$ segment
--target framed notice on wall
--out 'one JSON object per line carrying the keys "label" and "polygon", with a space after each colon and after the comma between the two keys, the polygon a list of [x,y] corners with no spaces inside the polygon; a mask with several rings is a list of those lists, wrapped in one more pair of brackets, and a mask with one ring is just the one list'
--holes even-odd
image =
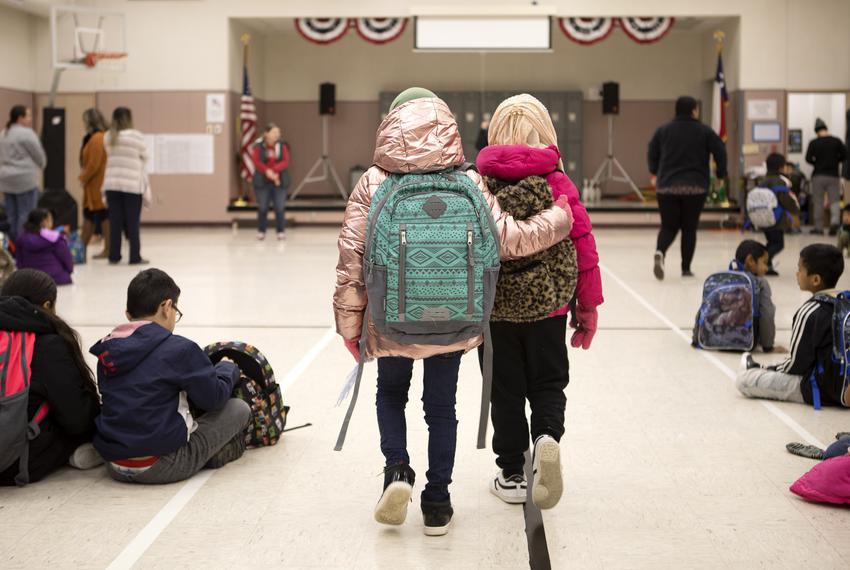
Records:
{"label": "framed notice on wall", "polygon": [[776,120],[778,116],[778,102],[774,99],[752,99],[747,101],[747,119],[751,121],[767,121]]}
{"label": "framed notice on wall", "polygon": [[753,123],[752,128],[752,139],[754,143],[777,143],[781,142],[781,125],[777,122],[766,122],[764,123]]}
{"label": "framed notice on wall", "polygon": [[794,154],[803,152],[803,134],[801,129],[789,129],[788,134],[788,152]]}

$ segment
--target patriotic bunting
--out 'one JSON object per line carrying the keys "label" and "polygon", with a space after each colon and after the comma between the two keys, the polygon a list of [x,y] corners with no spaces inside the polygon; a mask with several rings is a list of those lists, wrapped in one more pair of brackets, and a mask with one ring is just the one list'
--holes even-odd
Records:
{"label": "patriotic bunting", "polygon": [[647,44],[656,42],[663,38],[670,30],[675,22],[674,18],[664,17],[628,17],[619,19],[619,23],[625,33],[633,40],[638,43]]}
{"label": "patriotic bunting", "polygon": [[563,32],[570,40],[583,45],[591,45],[599,42],[608,37],[613,30],[615,21],[611,18],[599,18],[560,18],[559,23],[560,27]]}
{"label": "patriotic bunting", "polygon": [[360,37],[369,42],[375,44],[385,44],[395,40],[403,33],[406,27],[407,20],[403,18],[360,18],[355,20],[355,28]]}
{"label": "patriotic bunting", "polygon": [[349,26],[349,20],[344,18],[300,18],[295,21],[297,31],[307,40],[317,44],[326,45],[337,41],[343,37],[347,31]]}

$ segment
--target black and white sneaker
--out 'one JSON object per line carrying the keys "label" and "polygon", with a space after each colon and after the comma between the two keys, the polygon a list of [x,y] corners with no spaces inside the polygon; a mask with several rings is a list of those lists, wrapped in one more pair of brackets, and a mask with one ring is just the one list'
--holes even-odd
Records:
{"label": "black and white sneaker", "polygon": [[499,469],[497,474],[491,481],[489,486],[490,492],[505,502],[511,504],[521,504],[526,502],[527,494],[527,482],[524,474],[514,474],[505,478],[503,470]]}
{"label": "black and white sneaker", "polygon": [[535,440],[533,460],[533,472],[532,501],[541,509],[549,509],[557,505],[562,495],[563,485],[560,461],[560,450],[559,443],[549,435],[541,435]]}
{"label": "black and white sneaker", "polygon": [[762,367],[752,357],[751,353],[747,352],[742,354],[739,364],[739,372],[745,372],[751,369],[758,368]]}
{"label": "black and white sneaker", "polygon": [[407,514],[408,504],[410,503],[415,479],[415,472],[406,464],[400,464],[389,467],[384,469],[384,491],[375,508],[374,517],[378,523],[390,525],[400,525],[404,523]]}
{"label": "black and white sneaker", "polygon": [[663,280],[665,276],[664,264],[665,258],[664,254],[660,251],[656,251],[654,255],[654,274],[657,280]]}
{"label": "black and white sneaker", "polygon": [[453,509],[450,502],[440,503],[433,503],[422,501],[421,506],[423,515],[424,529],[425,536],[441,536],[446,535],[451,524],[453,513]]}

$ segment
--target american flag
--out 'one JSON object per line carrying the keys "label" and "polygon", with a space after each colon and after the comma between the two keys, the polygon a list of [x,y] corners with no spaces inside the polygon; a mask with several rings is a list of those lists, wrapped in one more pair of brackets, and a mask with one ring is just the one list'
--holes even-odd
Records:
{"label": "american flag", "polygon": [[712,127],[721,139],[725,142],[727,138],[726,108],[729,100],[723,66],[722,53],[718,52],[717,66],[713,94],[712,123]]}
{"label": "american flag", "polygon": [[257,118],[254,99],[251,93],[247,66],[243,66],[243,90],[241,98],[240,123],[241,125],[241,144],[240,151],[241,163],[240,174],[243,179],[250,181],[253,175],[255,168],[251,154],[251,146],[255,139],[257,132],[256,124]]}

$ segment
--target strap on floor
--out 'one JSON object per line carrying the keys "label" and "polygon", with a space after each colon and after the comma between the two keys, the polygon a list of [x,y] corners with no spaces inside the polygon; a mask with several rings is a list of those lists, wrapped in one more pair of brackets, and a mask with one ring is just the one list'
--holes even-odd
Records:
{"label": "strap on floor", "polygon": [[349,425],[356,403],[364,370],[368,332],[368,307],[363,316],[363,326],[359,345],[360,349],[357,373],[354,387],[352,393],[351,400],[342,424],[334,449],[336,451],[341,451],[345,441]]}

